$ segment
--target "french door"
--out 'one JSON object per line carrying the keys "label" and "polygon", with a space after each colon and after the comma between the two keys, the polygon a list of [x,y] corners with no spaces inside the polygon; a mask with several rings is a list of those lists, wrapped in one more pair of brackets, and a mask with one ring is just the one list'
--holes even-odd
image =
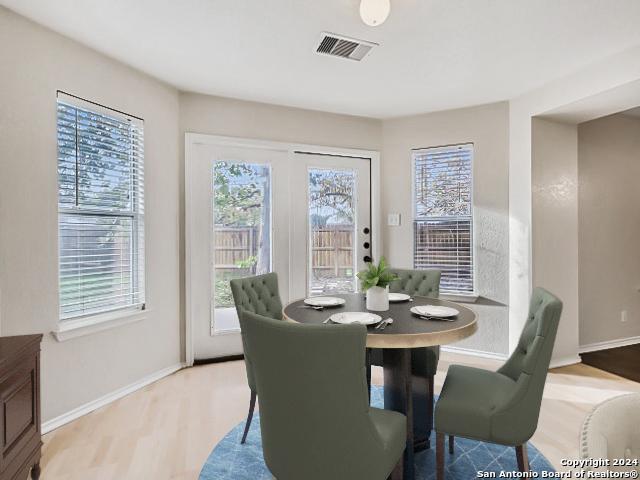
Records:
{"label": "french door", "polygon": [[186,193],[189,205],[187,232],[188,294],[194,355],[197,360],[238,354],[242,352],[239,324],[228,280],[277,271],[282,301],[313,295],[354,292],[358,287],[355,275],[371,254],[371,224],[370,159],[296,152],[285,148],[253,146],[230,146],[203,143],[193,146],[186,182]]}
{"label": "french door", "polygon": [[338,293],[350,293],[358,290],[356,273],[363,268],[370,255],[371,247],[371,220],[370,159],[296,152],[291,164],[292,188],[292,199],[290,269],[292,281],[290,288],[291,298]]}

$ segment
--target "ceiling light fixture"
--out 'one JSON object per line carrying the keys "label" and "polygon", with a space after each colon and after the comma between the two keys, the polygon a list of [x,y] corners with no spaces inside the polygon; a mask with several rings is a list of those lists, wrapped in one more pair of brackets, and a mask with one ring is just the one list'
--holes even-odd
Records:
{"label": "ceiling light fixture", "polygon": [[387,18],[390,12],[390,0],[361,0],[360,9],[360,15],[364,23],[370,26],[377,26],[382,24]]}

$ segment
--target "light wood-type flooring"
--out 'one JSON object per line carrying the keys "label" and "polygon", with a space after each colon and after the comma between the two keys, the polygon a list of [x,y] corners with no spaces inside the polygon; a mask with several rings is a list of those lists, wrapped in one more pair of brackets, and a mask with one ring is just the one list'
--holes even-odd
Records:
{"label": "light wood-type flooring", "polygon": [[[233,427],[244,420],[247,411],[249,396],[243,361],[234,361],[184,369],[149,386],[45,435],[41,479],[46,480],[137,480],[196,479],[205,460],[215,445]],[[583,419],[593,406],[610,397],[630,392],[640,392],[639,384],[586,365],[577,365],[552,370],[548,376],[538,429],[532,441],[559,470],[567,470],[560,465],[561,458],[575,458],[578,453],[578,436]],[[440,389],[450,363],[457,363],[491,369],[497,368],[501,362],[464,355],[442,353],[435,388]],[[382,384],[381,368],[374,368],[373,383]]]}

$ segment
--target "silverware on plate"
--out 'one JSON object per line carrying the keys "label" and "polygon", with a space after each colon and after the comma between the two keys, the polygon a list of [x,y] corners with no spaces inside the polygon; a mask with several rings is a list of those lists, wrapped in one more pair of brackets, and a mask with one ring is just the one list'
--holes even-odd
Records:
{"label": "silverware on plate", "polygon": [[426,320],[439,321],[452,322],[457,320],[457,318],[449,318],[437,317],[429,316],[419,315],[419,318],[422,319]]}
{"label": "silverware on plate", "polygon": [[323,310],[325,308],[322,306],[304,305],[301,305],[297,307],[300,308],[308,308],[313,309],[319,311]]}
{"label": "silverware on plate", "polygon": [[374,329],[376,329],[384,322],[386,321],[383,319],[382,318],[379,322],[374,325]]}
{"label": "silverware on plate", "polygon": [[386,329],[389,325],[393,323],[393,319],[389,318],[383,325],[381,328],[381,330],[382,330]]}
{"label": "silverware on plate", "polygon": [[384,330],[389,324],[393,323],[393,319],[389,318],[387,318],[376,325],[374,328],[378,330]]}

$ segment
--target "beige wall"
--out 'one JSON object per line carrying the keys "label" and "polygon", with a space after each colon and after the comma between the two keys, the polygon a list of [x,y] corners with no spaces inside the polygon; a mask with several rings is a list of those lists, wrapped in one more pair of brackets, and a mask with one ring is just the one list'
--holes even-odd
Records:
{"label": "beige wall", "polygon": [[[578,125],[579,222],[579,289],[580,323],[579,339],[581,346],[621,339],[640,336],[640,257],[638,250],[640,235],[640,190],[637,185],[640,180],[640,118],[617,114]],[[620,319],[623,309],[627,311],[628,319],[624,324]]]}
{"label": "beige wall", "polygon": [[[181,173],[178,146],[178,94],[176,90],[10,12],[0,8],[0,191],[0,278],[2,335],[44,333],[42,356],[43,421],[50,419],[149,375],[180,362],[179,295],[179,177]],[[51,335],[58,322],[57,233],[56,90],[62,90],[145,118],[147,318],[139,322],[59,343]]]}
{"label": "beige wall", "polygon": [[201,133],[266,140],[310,144],[315,145],[380,150],[382,145],[381,122],[375,119],[314,111],[212,96],[189,93],[180,93],[180,125],[181,139],[184,140],[184,133]]}
{"label": "beige wall", "polygon": [[400,267],[412,268],[413,237],[411,183],[411,150],[415,148],[474,142],[474,173],[475,235],[477,275],[477,289],[480,296],[503,305],[487,305],[492,302],[481,301],[470,306],[479,313],[479,330],[475,335],[453,346],[474,349],[494,353],[507,353],[508,347],[508,213],[508,127],[509,119],[508,104],[504,102],[489,105],[387,120],[383,122],[382,198],[383,220],[385,225],[388,213],[401,213],[403,223],[398,227],[384,227],[384,250],[391,264]]}
{"label": "beige wall", "polygon": [[554,351],[554,360],[564,359],[571,363],[576,359],[578,344],[578,257],[577,249],[578,241],[578,196],[577,173],[578,164],[577,141],[577,127],[573,124],[566,124],[535,117],[532,121],[532,229],[533,287],[541,286],[558,296],[563,302],[562,320],[559,326]]}

